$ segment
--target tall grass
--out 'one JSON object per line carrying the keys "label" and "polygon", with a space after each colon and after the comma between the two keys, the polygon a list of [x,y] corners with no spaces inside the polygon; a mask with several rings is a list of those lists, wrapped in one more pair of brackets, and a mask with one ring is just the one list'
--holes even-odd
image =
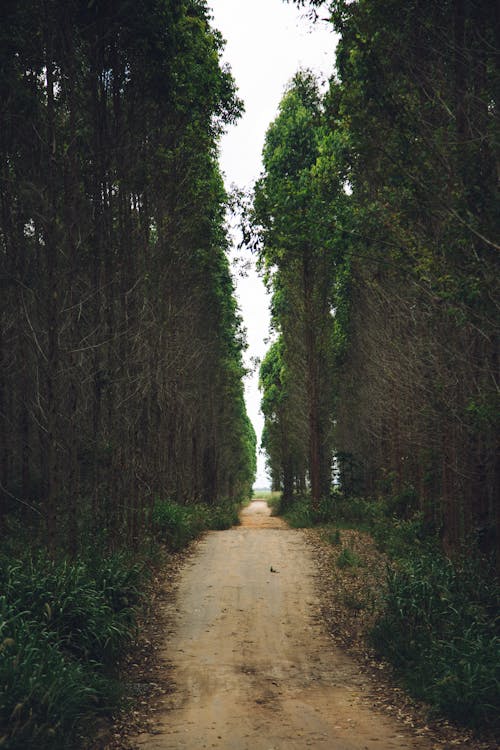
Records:
{"label": "tall grass", "polygon": [[78,727],[87,716],[106,711],[116,702],[119,692],[110,668],[134,635],[135,611],[145,573],[143,566],[130,560],[124,553],[87,562],[81,560],[73,562],[63,561],[57,563],[41,553],[33,558],[0,558],[0,711],[0,747],[5,750],[56,750],[72,747]]}
{"label": "tall grass", "polygon": [[[386,592],[380,616],[368,637],[379,653],[392,662],[409,692],[415,697],[426,701],[435,711],[467,726],[488,728],[500,733],[500,588],[494,572],[487,562],[468,559],[450,561],[442,553],[434,530],[426,526],[422,514],[416,510],[413,495],[409,499],[403,494],[388,500],[344,497],[339,493],[333,493],[312,510],[308,497],[297,498],[291,506],[285,509],[285,517],[292,526],[299,527],[327,524],[335,529],[329,534],[333,544],[339,543],[339,528],[348,527],[370,532],[378,545],[389,557]],[[346,567],[353,563],[344,549],[337,558],[337,565]]]}
{"label": "tall grass", "polygon": [[[115,675],[117,660],[136,634],[136,613],[147,574],[147,565],[123,551],[110,555],[99,554],[96,548],[84,558],[56,562],[43,553],[18,555],[14,547],[0,557],[0,750],[73,750],[80,727],[97,714],[109,711],[120,700],[120,689]],[[238,507],[231,503],[210,507],[204,505],[184,506],[168,501],[157,501],[153,514],[153,521],[156,538],[164,542],[169,551],[180,549],[205,529],[225,529],[238,522]]]}
{"label": "tall grass", "polygon": [[181,505],[170,500],[158,500],[154,506],[153,515],[153,525],[157,538],[163,542],[169,550],[174,551],[181,549],[190,541],[206,530],[221,530],[229,528],[239,522],[238,515],[238,505],[229,502],[211,506],[203,504]]}
{"label": "tall grass", "polygon": [[453,563],[437,553],[408,558],[389,573],[384,612],[373,629],[371,637],[375,647],[395,665],[410,692],[453,719],[474,727],[485,726],[500,732],[500,622],[498,614],[500,588],[494,577],[488,578],[483,567],[469,560]]}

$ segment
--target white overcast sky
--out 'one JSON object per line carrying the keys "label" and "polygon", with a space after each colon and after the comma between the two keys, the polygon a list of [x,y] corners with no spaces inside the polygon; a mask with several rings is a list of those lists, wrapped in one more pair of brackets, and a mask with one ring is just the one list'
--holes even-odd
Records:
{"label": "white overcast sky", "polygon": [[[333,70],[336,40],[329,24],[321,21],[313,26],[306,16],[304,10],[281,0],[207,0],[213,15],[212,25],[221,32],[227,43],[222,60],[230,64],[240,98],[244,101],[245,113],[236,126],[232,126],[221,142],[221,164],[227,187],[251,188],[261,169],[261,155],[267,129],[276,116],[279,103],[287,84],[299,68],[310,68],[325,82]],[[245,358],[247,365],[253,357],[263,358],[268,347],[269,325],[268,299],[262,282],[253,266],[245,279],[236,275],[238,301],[247,331],[248,348]],[[246,379],[245,392],[247,410],[256,430],[259,446],[264,417],[260,414],[260,395],[258,389],[258,372]],[[257,476],[255,486],[262,488],[269,485],[264,466],[263,456],[259,454]]]}

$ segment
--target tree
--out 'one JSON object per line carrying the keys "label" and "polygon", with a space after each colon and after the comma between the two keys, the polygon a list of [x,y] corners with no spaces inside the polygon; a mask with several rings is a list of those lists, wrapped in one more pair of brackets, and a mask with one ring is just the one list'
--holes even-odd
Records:
{"label": "tree", "polygon": [[329,3],[332,23],[341,36],[337,52],[338,83],[333,81],[325,116],[331,131],[341,134],[337,152],[352,193],[335,231],[343,240],[348,283],[338,289],[336,304],[344,313],[336,334],[342,339],[336,412],[336,446],[359,467],[358,483],[367,494],[382,493],[398,502],[401,514],[420,507],[428,523],[439,529],[446,552],[454,553],[470,538],[490,552],[498,543],[498,507],[494,489],[498,482],[498,308],[498,185],[496,172],[498,121],[498,70],[495,61],[499,17],[492,5],[484,2],[405,3],[362,1]]}
{"label": "tree", "polygon": [[141,4],[36,1],[6,4],[0,39],[2,111],[0,115],[0,259],[2,276],[0,409],[2,513],[16,511],[27,523],[41,515],[44,521],[43,535],[53,550],[62,545],[76,552],[85,534],[103,530],[107,545],[141,540],[156,496],[172,496],[183,502],[232,500],[250,491],[254,463],[251,432],[243,401],[241,353],[244,343],[226,256],[225,195],[217,163],[217,142],[222,131],[242,111],[230,72],[219,63],[223,40],[210,26],[207,5],[201,0],[149,0]]}
{"label": "tree", "polygon": [[[278,116],[268,130],[263,154],[264,174],[256,184],[254,202],[254,221],[260,228],[262,266],[273,289],[272,322],[281,337],[280,352],[287,375],[287,394],[298,388],[300,407],[296,413],[306,415],[302,425],[295,419],[296,427],[301,439],[306,435],[308,447],[308,472],[313,506],[329,492],[331,468],[331,300],[333,257],[328,242],[329,215],[323,217],[320,212],[324,203],[317,168],[322,142],[322,115],[321,100],[316,80],[307,70],[295,76],[281,103]],[[289,471],[283,467],[284,478],[289,476]]]}

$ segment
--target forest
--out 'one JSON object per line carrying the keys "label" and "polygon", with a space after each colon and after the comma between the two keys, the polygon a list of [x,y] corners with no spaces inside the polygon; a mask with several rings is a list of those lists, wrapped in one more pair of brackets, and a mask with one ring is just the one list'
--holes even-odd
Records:
{"label": "forest", "polygon": [[420,511],[424,522],[439,533],[445,552],[455,552],[466,539],[483,552],[498,551],[498,290],[498,71],[495,60],[498,15],[489,2],[423,3],[365,2],[332,4],[332,21],[341,38],[337,51],[337,72],[324,93],[309,71],[298,72],[281,102],[279,114],[268,130],[263,157],[264,172],[254,191],[251,235],[273,295],[272,314],[277,338],[262,365],[263,410],[267,420],[264,441],[274,486],[283,488],[285,499],[309,486],[313,506],[329,495],[333,477],[347,495],[383,496],[407,512]]}
{"label": "forest", "polygon": [[[219,139],[244,111],[230,69],[220,61],[224,45],[205,0],[6,0],[0,30],[0,706],[0,747],[12,750],[79,748],[89,725],[120,702],[116,667],[134,638],[137,609],[162,545],[172,552],[204,530],[230,527],[255,480],[257,439],[244,405],[244,326],[235,300],[226,217],[229,203],[218,161]],[[499,516],[499,183],[498,52],[500,12],[490,0],[408,0],[294,0],[318,22],[326,16],[339,37],[335,71],[326,85],[304,68],[290,81],[265,140],[262,172],[242,211],[243,242],[255,256],[272,297],[272,343],[259,369],[265,429],[261,440],[273,489],[281,492],[281,512],[297,525],[361,523],[400,560],[390,574],[386,608],[373,632],[374,645],[397,667],[414,675],[413,693],[452,717],[480,727],[498,722],[500,643],[498,627]]]}
{"label": "forest", "polygon": [[133,610],[158,529],[176,528],[171,547],[203,527],[231,525],[237,503],[251,492],[255,468],[255,434],[244,407],[242,353],[245,343],[228,261],[225,216],[227,200],[218,165],[218,139],[243,110],[230,71],[221,64],[222,37],[211,27],[206,3],[195,0],[149,0],[140,3],[39,0],[20,2],[3,3],[0,43],[1,338],[0,395],[0,747],[16,748],[70,746],[76,718],[108,707],[114,696],[109,666],[133,634]]}
{"label": "forest", "polygon": [[364,526],[400,561],[390,577],[386,611],[371,636],[378,649],[400,669],[413,693],[463,722],[475,723],[497,718],[500,705],[498,607],[499,535],[499,254],[498,47],[500,16],[493,4],[479,0],[432,3],[369,0],[324,2],[298,2],[318,23],[328,19],[339,36],[335,71],[325,87],[309,70],[299,70],[282,98],[277,116],[268,129],[263,154],[263,170],[244,213],[244,228],[272,296],[273,342],[259,369],[265,427],[262,441],[274,490],[282,490],[281,508],[296,526],[329,522]]}

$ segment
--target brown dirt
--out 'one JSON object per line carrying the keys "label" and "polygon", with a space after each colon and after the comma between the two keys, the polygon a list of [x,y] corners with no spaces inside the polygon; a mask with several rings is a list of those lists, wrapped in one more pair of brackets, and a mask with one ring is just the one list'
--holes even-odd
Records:
{"label": "brown dirt", "polygon": [[196,545],[195,551],[181,567],[176,596],[167,596],[161,604],[163,621],[170,624],[155,662],[162,663],[169,687],[154,703],[154,719],[149,721],[149,729],[132,736],[130,746],[147,750],[197,750],[203,747],[224,750],[275,750],[317,748],[332,750],[431,750],[432,744],[425,738],[419,737],[396,717],[391,717],[373,707],[373,685],[358,664],[333,643],[323,624],[315,579],[316,571],[312,547],[304,532],[290,529],[281,519],[272,517],[266,503],[256,501],[242,512],[242,526],[221,532],[210,532]]}

